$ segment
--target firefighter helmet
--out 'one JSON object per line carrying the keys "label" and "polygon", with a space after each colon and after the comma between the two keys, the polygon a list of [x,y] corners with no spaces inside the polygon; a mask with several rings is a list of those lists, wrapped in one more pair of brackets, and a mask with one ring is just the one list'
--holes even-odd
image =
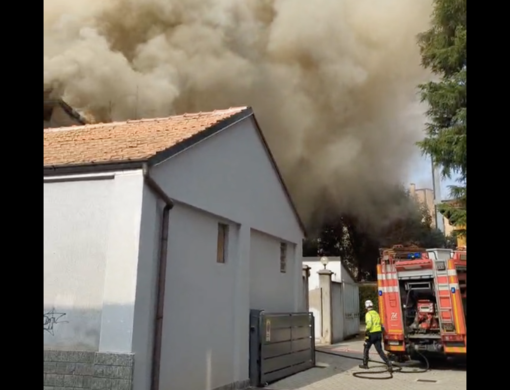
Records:
{"label": "firefighter helmet", "polygon": [[373,307],[373,304],[371,300],[366,300],[365,303],[365,308],[368,308],[366,309]]}

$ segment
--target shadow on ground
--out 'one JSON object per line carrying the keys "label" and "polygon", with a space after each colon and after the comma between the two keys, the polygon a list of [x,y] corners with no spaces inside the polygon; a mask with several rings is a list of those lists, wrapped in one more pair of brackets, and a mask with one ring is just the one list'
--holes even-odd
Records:
{"label": "shadow on ground", "polygon": [[[316,350],[316,367],[268,385],[263,389],[270,390],[315,389],[332,390],[331,386],[336,387],[336,383],[341,383],[348,388],[351,381],[363,380],[351,376],[356,371],[364,371],[356,369],[361,362],[364,338],[362,334],[341,343],[333,345],[317,345]],[[411,382],[429,382],[433,383],[440,382],[444,384],[451,381],[458,383],[458,374],[453,373],[466,370],[465,359],[434,359],[429,362],[429,372],[419,372],[426,364],[421,365],[416,372],[414,367],[405,368],[406,373],[395,373],[393,377],[404,384],[406,389],[411,389]],[[372,348],[369,358],[375,362],[369,363],[370,371],[378,371],[378,366],[377,362],[382,362],[376,351]],[[389,373],[375,374],[372,379],[387,379]],[[381,381],[386,382],[388,387],[390,381]],[[334,354],[344,355],[339,356]]]}
{"label": "shadow on ground", "polygon": [[[316,366],[308,370],[267,385],[264,389],[269,390],[277,390],[298,389],[316,383],[341,373],[346,372],[356,367],[361,363],[361,354],[346,352],[341,353],[351,357],[353,359],[342,358],[328,353],[335,348],[344,347],[348,347],[352,344],[363,340],[362,336],[358,335],[339,344],[325,346],[317,345],[316,350]],[[328,352],[323,354],[321,351]]]}
{"label": "shadow on ground", "polygon": [[360,364],[360,362],[356,360],[342,358],[318,352],[316,354],[316,366],[310,369],[286,378],[271,384],[269,384],[263,389],[270,390],[278,390],[297,389],[319,382],[343,372],[349,371]]}
{"label": "shadow on ground", "polygon": [[438,370],[459,371],[466,371],[467,366],[466,365],[466,358],[449,358],[447,359],[429,359],[429,366],[431,370]]}

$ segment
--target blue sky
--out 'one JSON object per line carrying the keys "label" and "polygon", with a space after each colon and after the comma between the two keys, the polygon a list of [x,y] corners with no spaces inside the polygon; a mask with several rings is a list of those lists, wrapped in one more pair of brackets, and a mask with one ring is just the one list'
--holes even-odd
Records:
{"label": "blue sky", "polygon": [[[432,180],[431,165],[430,158],[426,156],[420,156],[415,162],[412,171],[409,173],[406,185],[410,183],[415,183],[417,188],[432,188]],[[456,184],[455,182],[455,178],[442,180],[441,185],[441,198],[444,200],[449,198],[449,190],[448,186]]]}

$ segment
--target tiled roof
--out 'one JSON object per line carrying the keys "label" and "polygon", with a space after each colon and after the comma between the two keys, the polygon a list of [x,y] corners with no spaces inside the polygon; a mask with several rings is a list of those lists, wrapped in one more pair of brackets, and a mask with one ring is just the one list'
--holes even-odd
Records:
{"label": "tiled roof", "polygon": [[44,167],[49,167],[79,165],[109,163],[147,160],[159,153],[167,150],[211,128],[244,111],[251,114],[251,109],[244,107],[238,107],[225,110],[180,115],[163,118],[138,120],[49,129],[44,130]]}

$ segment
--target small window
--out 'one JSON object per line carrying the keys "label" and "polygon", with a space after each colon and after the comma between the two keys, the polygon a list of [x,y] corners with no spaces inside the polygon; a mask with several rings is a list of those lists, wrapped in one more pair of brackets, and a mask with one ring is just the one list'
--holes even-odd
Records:
{"label": "small window", "polygon": [[218,227],[217,250],[217,263],[224,263],[226,262],[228,242],[228,231],[229,225],[222,223],[218,223]]}
{"label": "small window", "polygon": [[287,251],[287,244],[285,243],[280,243],[280,272],[282,273],[286,273],[286,269]]}

